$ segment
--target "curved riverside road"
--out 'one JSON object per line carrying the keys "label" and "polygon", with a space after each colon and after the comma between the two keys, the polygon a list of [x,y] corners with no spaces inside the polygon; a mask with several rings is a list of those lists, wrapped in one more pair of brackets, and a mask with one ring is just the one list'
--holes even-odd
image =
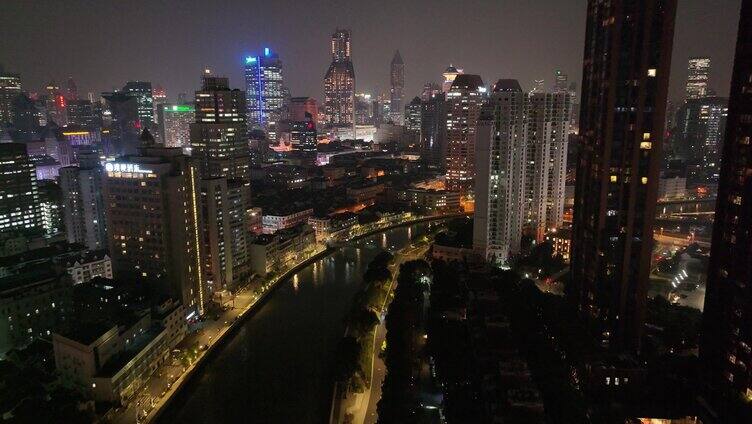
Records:
{"label": "curved riverside road", "polygon": [[420,223],[407,227],[395,228],[360,240],[308,265],[278,287],[265,303],[258,308],[208,361],[174,399],[157,421],[161,423],[326,423],[328,418],[333,384],[331,376],[334,350],[344,331],[343,318],[351,306],[352,298],[361,286],[363,273],[374,256],[384,248],[397,250],[408,244],[411,237],[426,233],[431,223]]}

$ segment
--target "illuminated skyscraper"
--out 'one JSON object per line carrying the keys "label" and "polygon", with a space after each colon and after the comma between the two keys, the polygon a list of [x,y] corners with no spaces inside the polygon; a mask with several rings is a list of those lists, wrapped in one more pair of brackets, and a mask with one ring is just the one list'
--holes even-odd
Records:
{"label": "illuminated skyscraper", "polygon": [[67,116],[66,99],[59,87],[54,81],[50,81],[45,88],[44,100],[47,111],[48,122],[51,121],[59,126],[63,126],[67,124]]}
{"label": "illuminated skyscraper", "polygon": [[446,129],[447,133],[446,174],[447,189],[467,193],[473,188],[475,150],[474,149],[476,126],[482,104],[486,97],[486,89],[480,76],[469,74],[460,74],[455,78],[449,91],[446,95],[447,101]]}
{"label": "illuminated skyscraper", "polygon": [[4,73],[0,68],[0,124],[10,123],[14,120],[13,111],[13,102],[21,93],[21,89],[22,89],[20,76],[17,74]]}
{"label": "illuminated skyscraper", "polygon": [[108,245],[106,233],[105,207],[102,196],[103,172],[96,153],[90,153],[85,157],[81,156],[79,166],[71,166],[60,168],[59,177],[63,200],[63,213],[68,242],[84,244],[88,249],[93,250],[105,249]]}
{"label": "illuminated skyscraper", "polygon": [[390,82],[391,116],[393,123],[401,125],[404,121],[403,111],[404,91],[404,63],[398,50],[395,53],[390,65]]}
{"label": "illuminated skyscraper", "polygon": [[124,157],[116,163],[108,162],[105,169],[104,188],[104,203],[106,210],[109,254],[112,260],[113,272],[118,278],[129,279],[152,285],[154,292],[179,298],[187,306],[202,313],[210,298],[205,285],[202,265],[200,189],[197,170],[190,157],[183,155],[181,149],[173,148],[150,147],[141,149],[138,155]]}
{"label": "illuminated skyscraper", "polygon": [[354,123],[355,85],[355,77],[353,65],[351,59],[351,34],[349,30],[338,28],[332,36],[331,44],[332,62],[326,73],[324,80],[324,93],[325,97],[324,110],[326,125],[352,127]]}
{"label": "illuminated skyscraper", "polygon": [[158,118],[161,135],[161,140],[165,147],[179,147],[181,148],[190,147],[190,125],[195,122],[195,113],[194,106],[190,105],[183,105],[163,104],[158,111]]}
{"label": "illuminated skyscraper", "polygon": [[560,70],[555,70],[554,92],[566,92],[568,89],[568,75],[564,73]]}
{"label": "illuminated skyscraper", "polygon": [[105,143],[104,149],[106,155],[110,156],[131,155],[136,154],[140,144],[139,138],[143,125],[138,113],[138,101],[137,97],[121,92],[114,92],[110,93],[102,93],[102,96],[105,100],[105,113],[107,117],[107,121],[105,125],[109,141]]}
{"label": "illuminated skyscraper", "polygon": [[25,144],[19,143],[0,143],[0,233],[11,232],[23,232],[40,233],[43,229],[42,214],[40,206],[40,200],[36,177],[35,166],[28,157]]}
{"label": "illuminated skyscraper", "polygon": [[711,59],[707,57],[698,57],[694,58],[690,58],[688,62],[688,76],[686,86],[686,99],[696,99],[704,97],[708,95],[708,89],[709,77],[711,66]]}
{"label": "illuminated skyscraper", "polygon": [[416,96],[412,101],[405,106],[405,126],[406,130],[413,132],[415,134],[419,134],[421,129],[421,111],[422,103],[420,98]]}
{"label": "illuminated skyscraper", "polygon": [[445,163],[447,147],[447,107],[446,94],[439,90],[433,92],[428,99],[422,101],[420,123],[421,123],[420,136],[421,155],[423,159],[437,165]]}
{"label": "illuminated skyscraper", "polygon": [[442,90],[445,94],[449,91],[454,81],[457,76],[464,73],[463,69],[459,69],[450,64],[446,69],[442,75],[443,79],[442,84]]}
{"label": "illuminated skyscraper", "polygon": [[640,352],[653,244],[653,228],[657,195],[676,7],[676,0],[588,0],[581,106],[579,157],[577,167],[570,278],[567,293],[582,313],[598,326],[602,344],[617,352]]}
{"label": "illuminated skyscraper", "polygon": [[247,126],[249,130],[259,129],[269,132],[275,126],[279,124],[284,104],[285,94],[283,83],[282,62],[279,58],[278,54],[267,47],[262,55],[246,57],[245,62],[246,102],[247,111],[246,112]]}
{"label": "illuminated skyscraper", "polygon": [[525,225],[530,228],[537,242],[542,242],[547,232],[562,225],[564,208],[566,175],[566,165],[569,131],[570,101],[567,90],[553,93],[535,93],[526,95],[525,114],[526,130],[524,134],[526,151],[525,170],[524,199]]}
{"label": "illuminated skyscraper", "polygon": [[141,128],[149,128],[154,122],[154,103],[151,83],[147,81],[128,81],[123,88],[122,92],[129,96],[137,98],[137,106],[138,116],[141,122]]}
{"label": "illuminated skyscraper", "polygon": [[250,182],[249,163],[249,147],[247,139],[246,122],[245,114],[246,110],[245,97],[242,91],[229,88],[228,78],[204,75],[201,89],[195,93],[195,122],[190,125],[190,139],[193,157],[197,159],[200,175],[204,178],[222,177],[231,178],[237,178]]}
{"label": "illuminated skyscraper", "polygon": [[730,90],[727,129],[723,146],[723,154],[715,215],[711,253],[707,275],[707,288],[704,306],[702,336],[700,346],[700,359],[705,371],[703,380],[708,384],[711,404],[719,416],[718,422],[749,422],[749,418],[734,417],[732,406],[740,401],[748,405],[748,401],[752,396],[752,361],[752,306],[750,299],[752,292],[752,194],[752,115],[752,1],[743,0]]}
{"label": "illuminated skyscraper", "polygon": [[686,100],[677,113],[677,130],[674,136],[676,140],[674,154],[686,160],[687,177],[690,182],[703,184],[718,181],[720,166],[720,153],[723,137],[725,132],[728,109],[728,98],[712,96]]}
{"label": "illuminated skyscraper", "polygon": [[[475,216],[473,230],[473,247],[476,252],[494,265],[506,265],[510,254],[519,253],[523,227],[526,153],[525,138],[525,120],[526,98],[517,80],[500,80],[494,85],[489,101],[484,105],[475,133],[474,165],[476,173],[474,184],[475,204]],[[457,77],[455,84],[462,78]]]}
{"label": "illuminated skyscraper", "polygon": [[234,286],[241,279],[247,277],[248,267],[247,244],[247,212],[250,208],[250,154],[246,128],[246,109],[244,92],[236,89],[230,90],[227,78],[211,76],[209,72],[204,75],[201,90],[196,92],[195,122],[190,125],[190,138],[192,153],[197,162],[201,195],[200,206],[207,218],[201,223],[202,243],[205,256],[202,260],[207,288],[213,290]]}
{"label": "illuminated skyscraper", "polygon": [[93,105],[89,100],[73,99],[68,99],[66,107],[67,109],[68,123],[92,128],[101,127],[101,117],[96,116]]}

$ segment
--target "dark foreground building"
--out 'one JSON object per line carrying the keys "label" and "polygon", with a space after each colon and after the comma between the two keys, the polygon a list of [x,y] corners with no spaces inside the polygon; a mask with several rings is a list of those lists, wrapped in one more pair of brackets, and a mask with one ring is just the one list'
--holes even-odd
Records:
{"label": "dark foreground building", "polygon": [[[706,373],[705,382],[709,385],[712,403],[716,413],[725,413],[730,410],[723,401],[752,400],[752,148],[750,144],[752,140],[752,0],[743,0],[742,5],[731,87],[727,128],[723,150],[711,254],[704,311],[703,333],[700,354]],[[723,422],[734,422],[732,417],[724,417]]]}
{"label": "dark foreground building", "polygon": [[568,294],[582,312],[596,324],[604,346],[619,352],[639,353],[651,259],[654,214],[659,180],[660,150],[663,141],[664,121],[676,7],[676,0],[590,0],[588,4],[587,26],[584,55],[580,131],[582,142],[577,168],[572,245],[572,274]]}

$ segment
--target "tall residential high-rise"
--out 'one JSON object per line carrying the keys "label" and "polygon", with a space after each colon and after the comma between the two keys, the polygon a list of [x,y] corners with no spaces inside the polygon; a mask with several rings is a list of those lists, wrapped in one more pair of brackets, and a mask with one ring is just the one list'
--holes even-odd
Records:
{"label": "tall residential high-rise", "polygon": [[202,313],[210,298],[204,283],[200,226],[201,219],[200,194],[197,168],[189,157],[182,154],[182,149],[157,147],[141,147],[138,155],[124,157],[116,162],[108,162],[105,167],[104,196],[108,234],[108,245],[114,274],[119,278],[136,280],[151,285],[154,292],[175,297],[188,307]]}
{"label": "tall residential high-rise", "polygon": [[248,267],[247,244],[247,212],[250,208],[250,151],[247,139],[244,92],[229,88],[228,79],[204,74],[202,88],[195,93],[196,107],[195,122],[190,124],[190,144],[197,163],[201,196],[200,206],[207,218],[201,223],[202,243],[205,254],[203,262],[207,287],[211,290],[234,286],[241,279],[247,277]]}
{"label": "tall residential high-rise", "polygon": [[324,80],[324,93],[325,97],[324,108],[325,121],[327,125],[336,126],[352,127],[354,123],[355,83],[355,75],[351,57],[351,31],[344,29],[337,29],[332,36],[331,44],[332,62],[326,73]]}
{"label": "tall residential high-rise", "polygon": [[158,119],[162,142],[165,147],[176,147],[185,148],[190,147],[190,125],[195,122],[195,111],[194,106],[190,105],[162,104],[158,110]]}
{"label": "tall residential high-rise", "polygon": [[62,167],[59,172],[59,179],[62,192],[63,204],[63,213],[68,243],[82,243],[90,250],[99,250],[107,247],[105,208],[102,196],[103,192],[102,188],[104,171],[98,161],[98,155],[94,152],[79,155],[79,166]]}
{"label": "tall residential high-rise", "polygon": [[474,158],[476,175],[474,188],[475,200],[475,213],[473,229],[473,249],[492,264],[500,266],[507,264],[510,254],[519,253],[523,227],[526,153],[525,142],[525,121],[526,97],[517,80],[499,80],[494,86],[489,100],[483,107],[475,135],[475,145]]}
{"label": "tall residential high-rise", "polygon": [[445,70],[442,75],[443,78],[442,83],[442,91],[447,94],[451,88],[454,81],[457,76],[464,73],[463,69],[456,68],[451,63]]}
{"label": "tall residential high-rise", "polygon": [[42,232],[43,228],[40,200],[35,169],[34,165],[27,155],[26,145],[21,143],[0,143],[0,233],[17,232],[37,234]]}
{"label": "tall residential high-rise", "polygon": [[588,0],[579,131],[580,139],[577,169],[571,254],[571,278],[566,293],[583,314],[600,327],[601,343],[618,352],[640,352],[653,244],[653,227],[657,196],[676,6],[676,0]]}
{"label": "tall residential high-rise", "polygon": [[454,80],[449,91],[446,95],[447,101],[446,129],[447,133],[446,173],[446,184],[448,190],[466,193],[473,189],[474,167],[474,147],[476,126],[482,104],[486,97],[486,89],[480,76],[471,74],[459,74]]}
{"label": "tall residential high-rise", "polygon": [[421,130],[421,115],[422,103],[420,98],[416,96],[412,100],[412,101],[405,106],[404,113],[404,122],[406,130],[410,131],[415,134],[419,134]]}
{"label": "tall residential high-rise", "polygon": [[698,99],[709,95],[708,90],[709,76],[711,68],[711,59],[708,57],[695,57],[688,60],[688,74],[686,86],[686,99]]}
{"label": "tall residential high-rise", "polygon": [[274,126],[278,125],[281,119],[285,99],[283,82],[282,63],[277,53],[266,47],[263,55],[251,56],[246,57],[244,71],[245,76],[246,116],[248,130],[259,129],[266,131],[274,130]]}
{"label": "tall residential high-rise", "polygon": [[190,125],[190,139],[193,157],[196,158],[201,178],[223,177],[228,178],[238,178],[250,182],[249,144],[248,146],[245,114],[246,108],[244,93],[237,89],[230,89],[228,78],[203,75],[202,88],[195,93],[195,122]]}
{"label": "tall residential high-rise", "polygon": [[420,130],[420,137],[421,155],[424,160],[437,165],[444,164],[447,147],[447,104],[444,93],[440,90],[431,94],[430,97],[423,101],[421,105]]}
{"label": "tall residential high-rise", "polygon": [[11,123],[14,119],[13,104],[14,100],[22,93],[21,77],[17,74],[6,73],[0,70],[0,124],[4,124]]}
{"label": "tall residential high-rise", "polygon": [[702,335],[700,346],[700,361],[704,368],[704,380],[708,385],[712,405],[721,416],[719,422],[738,422],[722,415],[732,412],[723,403],[752,398],[752,333],[749,326],[752,321],[752,304],[748,301],[752,295],[752,214],[749,209],[752,204],[752,175],[749,171],[752,167],[752,1],[743,0],[739,25],[729,100],[728,118],[723,151],[710,258],[707,276],[707,287],[704,306]]}
{"label": "tall residential high-rise", "polygon": [[559,91],[554,93],[534,93],[526,96],[525,109],[526,114],[525,119],[526,130],[524,134],[526,151],[524,197],[525,225],[531,229],[537,242],[542,242],[546,233],[551,229],[560,227],[563,223],[566,175],[566,163],[569,132],[570,101],[568,91]]}
{"label": "tall residential high-rise", "polygon": [[136,98],[137,102],[137,113],[140,120],[140,129],[144,129],[150,127],[154,122],[154,102],[151,82],[145,81],[128,81],[123,88],[122,92],[127,95]]}
{"label": "tall residential high-rise", "polygon": [[391,110],[391,116],[392,122],[399,125],[403,124],[404,120],[403,112],[404,90],[405,81],[404,80],[404,63],[398,50],[396,50],[390,65],[390,88]]}

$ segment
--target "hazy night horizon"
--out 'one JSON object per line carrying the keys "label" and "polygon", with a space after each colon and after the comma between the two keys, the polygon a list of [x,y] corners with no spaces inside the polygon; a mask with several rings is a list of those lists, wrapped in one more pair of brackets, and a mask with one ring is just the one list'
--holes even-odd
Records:
{"label": "hazy night horizon", "polygon": [[[24,76],[24,84],[32,91],[40,91],[52,80],[62,85],[72,76],[82,93],[110,91],[121,86],[123,80],[145,80],[165,88],[171,102],[182,92],[189,95],[199,87],[201,71],[208,66],[217,74],[229,77],[232,87],[242,86],[244,58],[268,47],[278,53],[284,65],[284,76],[293,96],[322,98],[323,86],[321,82],[329,62],[329,36],[338,27],[352,30],[353,62],[357,79],[356,91],[376,95],[389,91],[389,62],[396,49],[400,51],[405,62],[405,90],[409,98],[419,94],[424,82],[440,82],[441,74],[450,63],[481,76],[487,86],[500,78],[517,78],[525,90],[532,88],[533,80],[544,79],[551,86],[554,70],[561,69],[579,88],[581,78],[582,43],[584,38],[585,2],[573,0],[513,1],[353,1],[284,1],[265,2],[232,0],[219,3],[190,0],[108,2],[81,0],[27,2],[7,0],[0,20],[0,66]],[[704,0],[685,0],[678,7],[669,99],[679,99],[686,76],[685,62],[691,56],[710,56],[714,64],[710,85],[722,94],[729,81],[739,0],[720,0],[711,7]]]}

